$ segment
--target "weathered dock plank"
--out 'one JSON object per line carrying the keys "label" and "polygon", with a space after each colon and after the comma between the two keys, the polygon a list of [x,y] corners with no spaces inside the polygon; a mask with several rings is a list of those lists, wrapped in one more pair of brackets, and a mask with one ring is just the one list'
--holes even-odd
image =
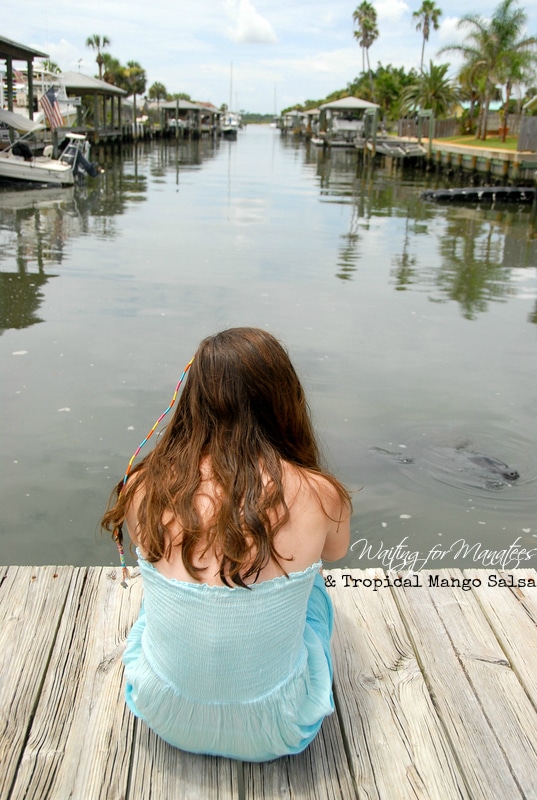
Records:
{"label": "weathered dock plank", "polygon": [[[437,586],[427,588],[428,576],[436,573],[422,574],[422,590],[404,589],[397,594],[398,602],[404,616],[434,702],[466,779],[470,795],[475,800],[495,797],[524,798],[537,797],[534,771],[528,769],[528,764],[536,764],[535,737],[527,728],[535,725],[535,712],[480,608],[476,596],[462,588]],[[460,570],[442,570],[441,575],[450,581],[452,577],[462,580],[464,576]]]}
{"label": "weathered dock plank", "polygon": [[[382,588],[377,591],[349,587],[349,578],[344,582],[341,571],[333,570],[331,574],[340,588],[334,597],[336,620],[334,643],[335,677],[339,714],[345,733],[357,783],[364,797],[373,800],[381,798],[434,798],[438,800],[449,800],[469,797],[441,723],[436,715],[432,701],[406,631],[406,627],[389,588]],[[347,570],[344,574],[360,578],[383,578],[382,570]]]}
{"label": "weathered dock plank", "polygon": [[[529,581],[537,581],[537,576],[534,570],[521,570],[510,571],[511,578],[504,572],[495,573],[497,579],[503,578],[507,582],[516,583],[513,588],[483,585],[474,589],[477,598],[497,638],[500,645],[533,705],[537,710],[537,641],[535,633],[537,629],[537,588],[527,586]],[[464,575],[474,579],[480,579],[480,570],[465,570]],[[526,587],[518,587],[517,582],[521,579],[526,581]]]}
{"label": "weathered dock plank", "polygon": [[352,800],[357,797],[356,788],[345,751],[345,747],[336,713],[325,719],[319,734],[310,746],[302,754],[263,764],[244,764],[245,800],[258,800],[262,798],[281,798],[285,800],[304,797],[310,800]]}
{"label": "weathered dock plank", "polygon": [[0,797],[7,797],[25,750],[26,742],[35,709],[40,697],[42,685],[48,673],[49,662],[66,601],[72,582],[72,569],[68,567],[43,567],[36,569],[29,567],[10,567],[0,569],[4,577],[0,586]]}
{"label": "weathered dock plank", "polygon": [[[345,570],[327,571],[336,619],[334,642],[336,713],[325,721],[320,734],[303,754],[263,764],[250,764],[184,753],[165,744],[125,709],[121,653],[141,602],[141,579],[135,575],[125,590],[119,588],[119,571],[107,568],[38,567],[0,567],[0,798],[52,800],[141,800],[146,798],[188,800],[275,800],[280,798],[314,800],[476,800],[500,796],[537,799],[537,588],[488,586],[486,575],[537,580],[536,570],[518,570],[508,573],[478,570],[419,573],[412,586],[387,586],[382,570]],[[469,589],[450,585],[451,579],[475,581]],[[383,586],[374,591],[370,582],[375,576]],[[429,583],[438,574],[446,585]]]}
{"label": "weathered dock plank", "polygon": [[100,568],[72,569],[72,581],[37,707],[11,796],[11,800],[26,798],[124,798],[128,775],[134,720],[125,708],[122,694],[122,666],[121,657],[126,634],[137,617],[141,600],[140,586],[134,582],[127,592],[120,589],[115,570]]}
{"label": "weathered dock plank", "polygon": [[240,778],[238,773],[242,768],[242,764],[226,759],[185,753],[172,747],[160,739],[142,723],[136,719],[131,769],[128,783],[125,781],[125,794],[117,797],[125,797],[129,800],[145,800],[149,797],[159,800],[211,800],[228,800],[239,797]]}

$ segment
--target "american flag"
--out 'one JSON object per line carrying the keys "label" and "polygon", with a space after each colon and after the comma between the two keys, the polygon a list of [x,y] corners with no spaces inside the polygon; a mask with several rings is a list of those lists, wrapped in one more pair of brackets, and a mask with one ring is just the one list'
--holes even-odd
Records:
{"label": "american flag", "polygon": [[64,124],[59,105],[59,104],[52,86],[40,99],[40,104],[51,129],[54,130]]}

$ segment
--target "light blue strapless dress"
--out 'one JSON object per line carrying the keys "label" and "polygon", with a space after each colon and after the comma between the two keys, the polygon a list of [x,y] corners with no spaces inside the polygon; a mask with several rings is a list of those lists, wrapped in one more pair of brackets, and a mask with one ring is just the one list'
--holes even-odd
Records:
{"label": "light blue strapless dress", "polygon": [[333,711],[330,641],[333,622],[332,605],[317,563],[303,571],[252,585],[250,589],[191,583],[166,578],[138,554],[144,586],[144,602],[138,619],[130,632],[124,657],[126,680],[126,700],[130,710],[171,745],[190,752],[217,755],[249,761],[264,761],[303,751],[319,731],[323,718]]}

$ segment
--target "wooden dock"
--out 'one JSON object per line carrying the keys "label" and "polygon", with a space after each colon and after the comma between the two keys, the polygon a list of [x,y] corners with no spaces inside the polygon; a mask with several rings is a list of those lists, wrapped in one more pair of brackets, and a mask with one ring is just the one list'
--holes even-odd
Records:
{"label": "wooden dock", "polygon": [[121,656],[127,634],[138,613],[141,600],[141,579],[135,575],[125,591],[119,584],[119,569],[97,567],[0,567],[0,800],[195,800],[261,799],[266,798],[397,800],[477,800],[537,798],[537,573],[531,569],[502,573],[486,570],[420,572],[405,586],[389,585],[382,570],[329,570],[324,574],[335,606],[336,626],[334,642],[336,713],[326,720],[318,737],[303,754],[264,764],[251,764],[183,753],[163,743],[129,713],[124,706]]}
{"label": "wooden dock", "polygon": [[534,183],[537,179],[537,153],[505,150],[488,147],[485,141],[480,146],[456,144],[439,139],[433,139],[430,143],[428,139],[423,139],[422,144],[428,149],[428,162],[440,170],[455,171],[463,171],[484,174],[489,180],[516,181],[529,181]]}

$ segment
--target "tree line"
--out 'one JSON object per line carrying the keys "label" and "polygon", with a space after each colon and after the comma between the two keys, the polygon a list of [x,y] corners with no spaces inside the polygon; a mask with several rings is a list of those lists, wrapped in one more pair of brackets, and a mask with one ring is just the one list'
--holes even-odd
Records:
{"label": "tree line", "polygon": [[436,119],[447,118],[462,102],[469,104],[464,116],[466,130],[476,133],[476,138],[485,138],[488,111],[492,100],[501,100],[502,138],[506,135],[505,115],[514,111],[513,94],[516,87],[526,87],[526,97],[537,94],[535,67],[537,63],[537,36],[525,36],[527,13],[516,5],[519,0],[503,0],[494,10],[490,19],[477,14],[465,14],[458,22],[458,28],[466,33],[463,43],[444,46],[437,54],[456,53],[462,55],[462,65],[453,79],[448,74],[451,65],[430,60],[428,65],[424,66],[425,48],[432,30],[439,29],[442,11],[433,0],[423,0],[420,8],[411,15],[416,28],[422,35],[420,68],[407,70],[379,63],[376,70],[371,69],[369,51],[380,35],[375,8],[369,0],[363,0],[353,13],[354,35],[362,51],[362,71],[346,88],[334,92],[323,100],[307,100],[299,109],[307,110],[349,94],[378,103],[386,120],[394,120],[406,115],[414,115],[419,109],[431,109]]}
{"label": "tree line", "polygon": [[[128,96],[133,96],[134,112],[136,117],[136,95],[142,95],[146,92],[147,80],[145,71],[137,61],[128,61],[126,65],[122,65],[119,60],[104,50],[112,43],[108,37],[97,34],[93,34],[86,39],[86,46],[96,51],[96,61],[98,66],[99,78],[126,91]],[[178,93],[172,94],[168,93],[165,86],[159,82],[155,82],[148,88],[148,98],[155,101],[182,99],[191,100],[190,95],[185,93]]]}

